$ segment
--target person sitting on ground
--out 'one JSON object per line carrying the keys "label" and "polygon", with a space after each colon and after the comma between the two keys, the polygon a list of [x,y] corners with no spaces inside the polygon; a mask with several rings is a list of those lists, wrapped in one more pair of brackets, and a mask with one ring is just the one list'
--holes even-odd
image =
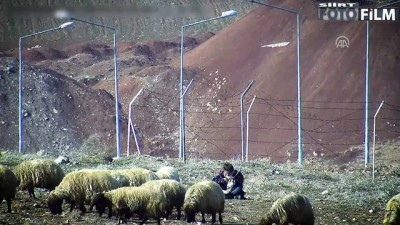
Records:
{"label": "person sitting on ground", "polygon": [[245,193],[243,190],[243,186],[244,178],[241,172],[234,169],[233,165],[229,163],[224,163],[222,170],[221,170],[217,176],[212,179],[212,180],[220,185],[225,195],[226,200],[227,199],[232,199],[236,197],[239,197],[239,199],[247,199],[244,197]]}

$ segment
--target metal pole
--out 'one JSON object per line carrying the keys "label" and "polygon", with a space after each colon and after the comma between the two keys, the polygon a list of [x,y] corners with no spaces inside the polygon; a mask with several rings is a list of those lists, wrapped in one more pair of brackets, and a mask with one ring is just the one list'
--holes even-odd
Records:
{"label": "metal pole", "polygon": [[301,84],[300,63],[300,15],[301,14],[297,13],[297,62],[297,98],[298,124],[298,164],[302,166],[303,160],[303,156],[302,137],[302,124],[301,103]]}
{"label": "metal pole", "polygon": [[135,131],[132,120],[132,105],[133,103],[141,93],[143,90],[143,88],[139,90],[139,91],[134,97],[131,101],[129,105],[129,110],[128,129],[127,146],[127,156],[131,155],[130,154],[130,138],[131,128],[133,131],[133,133],[137,149],[137,150],[140,156],[141,154],[141,153]]}
{"label": "metal pole", "polygon": [[42,31],[23,36],[19,38],[19,97],[19,128],[19,153],[23,154],[24,150],[24,145],[23,124],[23,112],[22,114],[23,108],[23,62],[22,49],[23,51],[22,40],[25,38],[31,37],[36,35],[45,33],[65,28],[70,26],[74,23],[70,22],[69,22],[62,24],[58,27],[49,29]]}
{"label": "metal pole", "polygon": [[[182,151],[182,158],[185,163],[186,159],[185,144],[186,133],[185,130],[185,113],[183,113],[183,117],[182,120],[183,118],[182,122],[183,120],[182,129],[183,136],[182,143],[183,146]],[[182,96],[183,102],[184,104],[184,100],[186,93],[189,89],[190,88],[193,81],[193,79],[192,79],[186,88],[187,89],[184,89]]]}
{"label": "metal pole", "polygon": [[246,130],[247,128],[246,135],[246,162],[248,162],[249,146],[249,119],[250,121],[249,116],[250,114],[249,113],[251,109],[256,98],[256,96],[254,96],[252,101],[247,111],[247,123]]}
{"label": "metal pole", "polygon": [[181,26],[181,55],[180,76],[180,130],[179,151],[179,158],[182,158],[184,162],[185,160],[185,127],[184,129],[185,124],[184,93],[184,87],[183,89],[184,77],[183,67],[184,61],[183,59],[184,55],[184,28],[211,21],[223,18],[225,18],[237,15],[236,11],[232,10],[221,13],[221,16],[203,20],[189,24]]}
{"label": "metal pole", "polygon": [[182,26],[181,29],[181,55],[180,74],[180,130],[179,149],[179,158],[183,159],[183,147],[184,149],[183,142],[183,127],[184,121],[183,116],[184,112],[183,95],[183,82],[184,80],[183,67],[184,43],[184,26]]}
{"label": "metal pole", "polygon": [[193,78],[189,83],[187,87],[184,89],[183,96],[185,96],[187,91],[188,91],[192,84],[193,80]]}
{"label": "metal pole", "polygon": [[[298,164],[302,166],[303,160],[303,156],[302,135],[302,124],[301,103],[301,87],[300,60],[300,13],[296,11],[290,9],[284,8],[266,3],[265,2],[261,2],[254,0],[245,0],[248,2],[254,3],[275,9],[283,11],[294,14],[296,14],[297,34],[297,103],[298,123],[297,121],[298,129]],[[243,150],[243,145],[242,148]]]}
{"label": "metal pole", "polygon": [[367,21],[367,26],[366,33],[367,31],[366,38],[366,52],[365,79],[365,165],[366,167],[369,162],[369,135],[368,131],[369,127],[368,120],[369,113],[368,109],[369,105],[369,21]]}
{"label": "metal pole", "polygon": [[118,75],[117,70],[118,72],[117,65],[117,56],[116,37],[116,29],[113,29],[113,35],[114,41],[113,39],[114,51],[114,67],[115,87],[115,100],[116,120],[116,134],[117,154],[117,158],[120,158],[121,151],[120,147],[120,128],[119,103],[119,99],[118,92],[119,94],[118,87]]}
{"label": "metal pole", "polygon": [[22,96],[23,90],[22,92],[23,84],[23,79],[22,81],[23,74],[23,70],[22,65],[23,67],[22,58],[22,39],[20,36],[19,41],[19,153],[22,154],[23,152],[23,140],[24,142],[23,135],[23,120],[22,109],[23,111],[22,104]]}
{"label": "metal pole", "polygon": [[100,27],[109,29],[113,31],[113,36],[114,56],[114,67],[115,87],[115,106],[116,126],[116,136],[117,154],[117,158],[120,158],[121,151],[120,146],[120,120],[119,105],[118,76],[117,56],[116,39],[116,29],[113,27],[108,26],[88,21],[73,17],[69,17],[70,20],[74,20],[82,22],[88,24]]}
{"label": "metal pole", "polygon": [[372,169],[373,183],[375,179],[375,147],[376,131],[376,119],[377,115],[379,112],[384,103],[384,101],[382,101],[379,106],[374,116],[373,133],[373,165]]}
{"label": "metal pole", "polygon": [[242,161],[244,161],[245,150],[244,135],[244,122],[243,105],[243,100],[245,95],[249,90],[250,89],[254,82],[254,80],[252,80],[247,86],[243,93],[241,94],[240,99],[240,107],[241,131],[241,135],[242,153]]}

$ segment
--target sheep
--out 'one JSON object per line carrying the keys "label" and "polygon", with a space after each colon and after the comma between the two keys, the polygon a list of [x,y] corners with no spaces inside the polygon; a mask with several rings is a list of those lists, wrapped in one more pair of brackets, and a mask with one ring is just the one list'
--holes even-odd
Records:
{"label": "sheep", "polygon": [[386,206],[384,218],[383,223],[383,225],[399,225],[400,217],[400,194],[397,194],[390,199]]}
{"label": "sheep", "polygon": [[18,180],[17,178],[11,170],[1,165],[0,166],[0,204],[3,200],[3,198],[7,201],[8,213],[11,213],[11,199],[15,199],[16,191],[18,184]]}
{"label": "sheep", "polygon": [[168,219],[168,217],[171,213],[173,208],[176,207],[178,213],[177,218],[179,221],[181,217],[181,207],[183,206],[186,190],[186,188],[180,183],[174,180],[167,179],[163,179],[161,180],[157,180],[149,181],[142,185],[141,187],[145,187],[156,191],[156,193],[162,194],[166,201],[164,205],[160,205],[160,206],[165,213],[165,218]]}
{"label": "sheep", "polygon": [[52,214],[62,214],[62,204],[64,199],[71,204],[70,210],[71,212],[76,204],[80,210],[82,215],[86,213],[85,204],[90,204],[95,193],[112,190],[120,187],[120,182],[111,176],[109,171],[105,170],[81,170],[79,171],[75,171],[70,173],[65,176],[61,183],[57,186],[55,190],[51,192],[48,198],[48,207]]}
{"label": "sheep", "polygon": [[130,182],[127,176],[125,176],[123,172],[119,170],[109,170],[110,175],[115,179],[118,181],[120,187],[130,186]]}
{"label": "sheep", "polygon": [[280,198],[274,202],[267,215],[266,218],[262,218],[258,225],[270,225],[274,224],[281,225],[285,225],[290,223],[298,225],[314,225],[315,218],[311,204],[307,197],[297,194],[293,193]]}
{"label": "sheep", "polygon": [[141,168],[132,168],[134,169],[130,169],[116,170],[116,171],[127,178],[129,182],[129,186],[139,186],[151,180],[157,180],[159,179],[157,175],[153,172],[149,170]]}
{"label": "sheep", "polygon": [[156,173],[156,174],[159,178],[160,179],[170,179],[175,180],[179,182],[180,182],[180,179],[178,171],[173,167],[167,166],[163,167],[161,167]]}
{"label": "sheep", "polygon": [[214,224],[216,221],[216,213],[220,214],[219,215],[219,221],[222,225],[222,216],[221,214],[224,210],[225,196],[220,186],[216,183],[212,181],[204,181],[196,183],[189,188],[186,193],[185,196],[183,208],[186,215],[187,221],[188,223],[195,222],[195,214],[200,211],[202,215],[202,223],[205,223],[204,213],[212,214],[212,223]]}
{"label": "sheep", "polygon": [[47,189],[51,191],[55,189],[55,188],[62,180],[64,176],[64,173],[61,167],[52,160],[28,160],[30,161],[25,161],[16,166],[15,170],[15,174],[20,183],[18,188],[21,190],[28,190],[30,197],[36,198],[34,192],[34,188],[43,188]]}
{"label": "sheep", "polygon": [[100,216],[104,213],[106,208],[108,208],[108,218],[111,218],[113,210],[117,211],[119,223],[121,219],[126,223],[126,219],[129,219],[133,213],[137,213],[142,220],[140,224],[143,224],[150,216],[156,219],[159,225],[160,225],[160,218],[165,215],[160,206],[161,205],[165,204],[166,200],[162,195],[158,194],[156,190],[146,187],[139,186],[141,187],[124,187],[113,190],[103,193],[99,193],[94,196],[92,202],[91,207],[95,206]]}

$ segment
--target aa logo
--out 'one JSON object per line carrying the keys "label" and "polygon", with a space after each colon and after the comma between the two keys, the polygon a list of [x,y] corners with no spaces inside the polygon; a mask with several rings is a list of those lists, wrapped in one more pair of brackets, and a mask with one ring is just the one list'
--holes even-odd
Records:
{"label": "aa logo", "polygon": [[349,48],[349,39],[345,36],[338,36],[340,37],[336,38],[335,45],[336,43],[336,48]]}

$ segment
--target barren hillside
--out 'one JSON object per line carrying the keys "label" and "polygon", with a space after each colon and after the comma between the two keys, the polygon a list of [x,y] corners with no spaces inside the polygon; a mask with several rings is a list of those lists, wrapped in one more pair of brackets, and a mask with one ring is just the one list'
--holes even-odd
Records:
{"label": "barren hillside", "polygon": [[[253,95],[258,95],[251,113],[250,129],[250,153],[254,158],[258,155],[286,160],[296,158],[297,129],[297,114],[296,25],[296,20],[294,15],[263,7],[260,7],[219,33],[197,48],[185,55],[185,67],[203,70],[205,76],[213,74],[218,79],[226,78],[224,85],[226,90],[234,91],[236,96],[221,102],[233,101],[237,115],[233,121],[228,113],[221,113],[212,117],[217,121],[206,131],[202,131],[203,139],[215,138],[219,149],[209,145],[206,149],[212,149],[221,155],[226,154],[218,149],[238,154],[241,150],[240,144],[239,94],[243,91],[250,80],[256,80],[246,99],[246,110]],[[312,0],[294,1],[270,1],[283,7],[301,11],[301,87],[304,145],[305,155],[331,157],[337,160],[348,160],[347,156],[353,157],[362,154],[361,150],[346,156],[341,155],[352,146],[363,145],[365,87],[365,64],[366,22],[323,22],[316,19],[316,10]],[[400,68],[399,54],[400,46],[400,31],[398,23],[371,23],[370,34],[370,122],[381,100],[387,103],[382,110],[378,126],[378,141],[399,137],[398,122],[400,118],[398,112],[400,101],[398,95],[400,88],[399,76]],[[339,36],[346,36],[350,41],[350,48],[336,48],[335,41]],[[288,46],[271,48],[265,45],[288,42]],[[190,115],[188,123],[194,126],[200,118]],[[205,94],[206,88],[197,87],[196,95]],[[225,130],[215,129],[226,126]]]}

